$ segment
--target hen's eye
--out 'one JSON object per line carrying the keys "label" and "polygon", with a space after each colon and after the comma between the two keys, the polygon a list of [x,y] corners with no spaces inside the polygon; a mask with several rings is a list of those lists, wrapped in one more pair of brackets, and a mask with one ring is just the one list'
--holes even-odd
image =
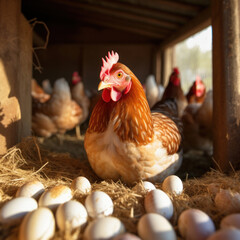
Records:
{"label": "hen's eye", "polygon": [[122,72],[118,72],[117,74],[117,78],[119,78],[119,80],[122,76],[123,75]]}

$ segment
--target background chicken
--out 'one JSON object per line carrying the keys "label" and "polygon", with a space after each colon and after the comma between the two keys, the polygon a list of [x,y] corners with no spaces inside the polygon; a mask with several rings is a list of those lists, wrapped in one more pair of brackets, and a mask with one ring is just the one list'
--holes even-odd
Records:
{"label": "background chicken", "polygon": [[152,108],[154,104],[161,100],[164,92],[164,88],[161,84],[157,84],[155,78],[152,74],[148,76],[145,83],[145,91],[146,95],[150,108]]}
{"label": "background chicken", "polygon": [[124,181],[131,184],[141,179],[147,179],[153,181],[160,181],[177,170],[181,166],[182,156],[180,146],[181,140],[181,136],[177,126],[171,118],[159,112],[151,113],[142,85],[134,74],[124,65],[118,62],[119,57],[116,52],[111,54],[109,52],[105,62],[103,58],[103,65],[100,74],[101,81],[98,88],[99,90],[103,90],[102,97],[96,105],[92,113],[87,131],[85,135],[84,145],[91,165],[96,174],[103,179],[111,179],[116,180],[120,178]]}
{"label": "background chicken", "polygon": [[[80,125],[86,121],[89,115],[90,100],[89,99],[85,92],[84,85],[80,76],[79,75],[79,74],[76,70],[74,73],[73,71],[71,92],[73,100],[74,100],[79,104],[82,109],[82,115],[79,125],[80,123]],[[79,132],[77,135],[78,135],[81,133]],[[80,131],[80,129],[77,130]]]}
{"label": "background chicken", "polygon": [[80,121],[82,117],[82,110],[80,106],[74,101],[71,98],[70,88],[68,84],[65,79],[62,78],[57,80],[54,84],[53,91],[49,100],[43,103],[34,98],[32,107],[33,112],[32,119],[32,129],[38,136],[49,137],[53,134],[59,133],[62,134],[71,129],[75,127]]}
{"label": "background chicken", "polygon": [[37,82],[35,79],[32,79],[31,86],[31,93],[32,99],[36,101],[37,102],[38,102],[42,103],[47,101],[48,99],[49,101],[50,95],[46,93],[43,89]]}
{"label": "background chicken", "polygon": [[209,90],[207,93],[203,103],[192,103],[187,106],[182,117],[184,137],[184,143],[183,145],[184,151],[188,151],[192,149],[204,151],[203,152],[211,157],[213,151],[212,136],[212,123],[213,103],[212,90]]}
{"label": "background chicken", "polygon": [[202,103],[204,101],[206,94],[206,89],[205,85],[199,76],[197,76],[195,81],[194,81],[187,94],[186,95],[186,96],[188,103]]}
{"label": "background chicken", "polygon": [[179,117],[181,117],[183,113],[183,112],[186,107],[188,103],[183,91],[181,87],[181,82],[178,68],[174,68],[169,78],[169,81],[167,86],[165,89],[162,99],[164,102],[166,99],[170,99],[172,98],[176,99],[178,107],[178,113]]}

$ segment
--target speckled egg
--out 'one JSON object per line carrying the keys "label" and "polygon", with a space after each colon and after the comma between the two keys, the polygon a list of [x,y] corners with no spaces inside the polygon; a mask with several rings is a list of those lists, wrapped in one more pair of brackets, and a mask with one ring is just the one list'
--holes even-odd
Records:
{"label": "speckled egg", "polygon": [[168,177],[164,179],[162,186],[163,191],[171,194],[180,195],[182,193],[183,189],[183,185],[182,181],[178,176],[174,175],[172,175],[168,176]]}
{"label": "speckled egg", "polygon": [[198,209],[187,209],[180,214],[178,221],[178,228],[181,235],[185,240],[204,240],[208,238],[209,236],[215,232],[215,227],[213,222],[209,216],[204,212]]}
{"label": "speckled egg", "polygon": [[53,237],[55,232],[55,220],[53,214],[50,209],[43,207],[41,207],[31,212],[25,216],[20,226],[19,236],[19,240],[39,240],[39,239],[43,240],[47,240]]}
{"label": "speckled egg", "polygon": [[66,186],[62,185],[58,185],[58,186],[53,187],[46,191],[42,194],[39,200],[39,206],[42,207],[47,207],[54,211],[56,210],[59,205],[68,201],[72,199],[72,192],[70,188]]}
{"label": "speckled egg", "polygon": [[35,181],[31,181],[26,183],[19,188],[18,189],[16,193],[16,197],[21,197],[19,196],[26,197],[31,197],[37,199],[39,198],[44,191],[45,190],[43,184],[40,182],[36,180]]}
{"label": "speckled egg", "polygon": [[99,218],[97,219],[88,224],[85,231],[84,232],[84,240],[109,240],[116,236],[125,232],[125,228],[123,224],[119,219],[114,217],[108,216],[109,217]]}
{"label": "speckled egg", "polygon": [[240,231],[238,229],[230,228],[225,228],[227,229],[222,229],[217,231],[208,238],[206,239],[209,240],[239,240],[240,238]]}
{"label": "speckled egg", "polygon": [[95,191],[90,194],[87,197],[85,201],[85,206],[90,217],[95,218],[107,216],[111,215],[113,212],[113,207],[114,209],[113,203],[109,195],[104,192],[100,191]]}
{"label": "speckled egg", "polygon": [[230,190],[226,189],[227,190],[221,189],[220,190],[216,195],[214,200],[215,202],[215,204],[219,211],[224,212],[222,213],[228,214],[233,213],[240,212],[240,194],[238,193],[234,193]]}
{"label": "speckled egg", "polygon": [[86,177],[80,176],[76,178],[75,178],[72,183],[71,186],[72,190],[77,191],[79,193],[84,194],[88,194],[91,190],[91,185],[89,181]]}
{"label": "speckled egg", "polygon": [[75,200],[71,200],[67,202],[58,206],[56,213],[56,217],[57,225],[61,231],[63,231],[67,229],[67,228],[72,230],[73,229],[80,227],[82,227],[86,224],[88,216],[87,212],[84,206],[79,202]]}
{"label": "speckled egg", "polygon": [[226,216],[222,219],[220,224],[220,228],[224,229],[225,228],[234,228],[232,227],[240,229],[240,214],[238,213],[234,213],[236,214],[231,214]]}
{"label": "speckled egg", "polygon": [[168,219],[170,219],[173,215],[173,205],[171,200],[166,193],[161,190],[157,189],[156,189],[147,193],[144,200],[144,206],[147,213],[157,213],[162,215]]}
{"label": "speckled egg", "polygon": [[28,213],[36,209],[37,209],[38,205],[36,200],[32,198],[26,197],[18,197],[13,199],[12,199],[4,204],[0,211],[0,222],[3,223],[13,224],[17,223]]}
{"label": "speckled egg", "polygon": [[154,213],[148,213],[144,215],[140,218],[140,219],[137,226],[138,234],[142,240],[162,240],[160,239],[167,240],[175,240],[177,239],[176,234],[172,226],[166,218],[158,214]]}

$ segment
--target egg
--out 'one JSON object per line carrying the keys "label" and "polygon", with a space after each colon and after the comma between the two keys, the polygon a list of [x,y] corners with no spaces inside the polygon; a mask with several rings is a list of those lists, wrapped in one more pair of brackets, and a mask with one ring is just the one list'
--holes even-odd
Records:
{"label": "egg", "polygon": [[82,176],[75,178],[72,183],[71,186],[72,190],[76,191],[82,194],[86,194],[90,192],[91,190],[91,185],[88,179]]}
{"label": "egg", "polygon": [[139,237],[133,234],[129,233],[123,233],[125,234],[121,234],[113,238],[112,240],[141,240]]}
{"label": "egg", "polygon": [[154,213],[147,213],[141,217],[137,225],[137,228],[138,234],[142,240],[158,240],[162,239],[167,240],[175,240],[177,239],[176,234],[172,226],[166,218],[158,214]]}
{"label": "egg", "polygon": [[222,229],[217,231],[208,238],[206,239],[209,240],[239,240],[240,238],[240,231],[236,229],[232,228],[228,228],[230,229]]}
{"label": "egg", "polygon": [[202,240],[206,239],[212,234],[215,232],[215,227],[213,222],[209,216],[205,213],[202,211],[198,209],[187,209],[180,214],[178,221],[178,228],[181,235],[184,239],[189,240]]}
{"label": "egg", "polygon": [[55,223],[54,216],[50,209],[43,207],[41,207],[31,212],[25,216],[20,226],[19,235],[19,240],[39,240],[39,239],[43,240],[47,240],[53,237],[55,233]]}
{"label": "egg", "polygon": [[180,195],[182,193],[183,189],[183,185],[182,181],[178,176],[174,175],[172,175],[168,176],[168,177],[164,179],[162,186],[163,191],[171,194]]}
{"label": "egg", "polygon": [[36,200],[32,198],[26,197],[19,197],[12,199],[5,203],[1,209],[0,212],[0,222],[3,223],[13,224],[17,223],[28,213],[36,209],[37,209],[38,205]]}
{"label": "egg", "polygon": [[219,211],[224,212],[222,213],[228,214],[238,212],[240,212],[240,194],[238,193],[234,193],[230,190],[228,190],[220,189],[220,190],[216,195],[214,200],[215,202],[215,204]]}
{"label": "egg", "polygon": [[108,216],[112,214],[113,212],[113,207],[114,209],[113,203],[111,199],[105,192],[99,191],[95,191],[90,194],[87,197],[85,201],[85,206],[90,217],[94,218]]}
{"label": "egg", "polygon": [[220,224],[220,228],[224,229],[225,228],[232,228],[232,227],[240,229],[240,214],[238,213],[234,213],[236,214],[231,214],[226,216],[222,219]]}
{"label": "egg", "polygon": [[114,217],[108,216],[109,217],[99,218],[97,219],[88,224],[84,233],[83,239],[86,240],[106,240],[111,239],[116,236],[125,232],[125,228],[123,224],[119,219]]}
{"label": "egg", "polygon": [[72,193],[70,188],[66,186],[62,185],[58,185],[58,186],[53,187],[46,191],[42,194],[39,200],[39,206],[42,207],[47,207],[54,211],[56,210],[59,205],[72,199]]}
{"label": "egg", "polygon": [[44,192],[44,187],[42,183],[36,180],[35,181],[31,181],[26,183],[19,188],[18,189],[16,193],[16,197],[21,197],[19,196],[27,197],[31,197],[37,199],[41,196],[40,195]]}
{"label": "egg", "polygon": [[133,187],[133,191],[134,190],[138,192],[141,192],[142,190],[149,191],[156,189],[156,187],[151,182],[147,181],[143,181],[138,183]]}
{"label": "egg", "polygon": [[79,202],[75,200],[71,200],[67,202],[58,206],[56,213],[56,220],[58,228],[62,231],[66,230],[67,228],[71,229],[71,230],[79,227],[83,227],[86,224],[88,216],[87,212],[84,206]]}
{"label": "egg", "polygon": [[165,194],[162,190],[156,189],[147,193],[144,200],[144,206],[147,213],[157,213],[162,215],[168,219],[170,219],[173,215],[173,205],[171,200],[166,193]]}

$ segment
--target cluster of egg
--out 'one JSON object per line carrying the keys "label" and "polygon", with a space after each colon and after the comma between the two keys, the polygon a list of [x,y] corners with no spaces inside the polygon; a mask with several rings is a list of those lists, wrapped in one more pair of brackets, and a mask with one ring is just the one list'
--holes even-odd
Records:
{"label": "cluster of egg", "polygon": [[[136,191],[144,190],[146,193],[144,199],[144,207],[146,212],[138,221],[137,228],[138,236],[126,232],[124,224],[117,218],[112,216],[114,209],[114,205],[112,200],[109,195],[102,191],[92,191],[90,182],[84,177],[78,177],[73,180],[70,188],[64,185],[58,185],[46,190],[41,182],[37,181],[28,182],[17,190],[16,197],[4,204],[0,211],[0,222],[3,224],[20,224],[19,235],[19,240],[51,239],[55,233],[56,225],[60,231],[73,230],[78,228],[83,231],[83,240],[90,240],[110,239],[115,240],[156,240],[160,239],[173,240],[177,239],[176,233],[171,223],[171,219],[174,213],[174,206],[168,194],[173,195],[180,195],[183,190],[182,180],[173,174],[165,179],[162,185],[162,190],[156,188],[152,183],[145,181],[138,184],[134,187]],[[181,213],[178,219],[178,231],[182,238],[188,240],[201,240],[232,239],[230,240],[240,239],[240,220],[240,214],[230,214],[223,218],[220,225],[220,230],[216,231],[214,224],[210,217],[205,213],[198,209],[187,209]],[[215,203],[220,209],[222,206],[222,198],[230,199],[229,193],[223,190],[216,194]],[[73,199],[72,191],[87,195],[84,205]],[[235,207],[235,203],[229,203],[227,207],[229,212],[233,212],[237,209],[231,209],[231,205]],[[239,196],[235,194],[233,199],[237,200]]]}

